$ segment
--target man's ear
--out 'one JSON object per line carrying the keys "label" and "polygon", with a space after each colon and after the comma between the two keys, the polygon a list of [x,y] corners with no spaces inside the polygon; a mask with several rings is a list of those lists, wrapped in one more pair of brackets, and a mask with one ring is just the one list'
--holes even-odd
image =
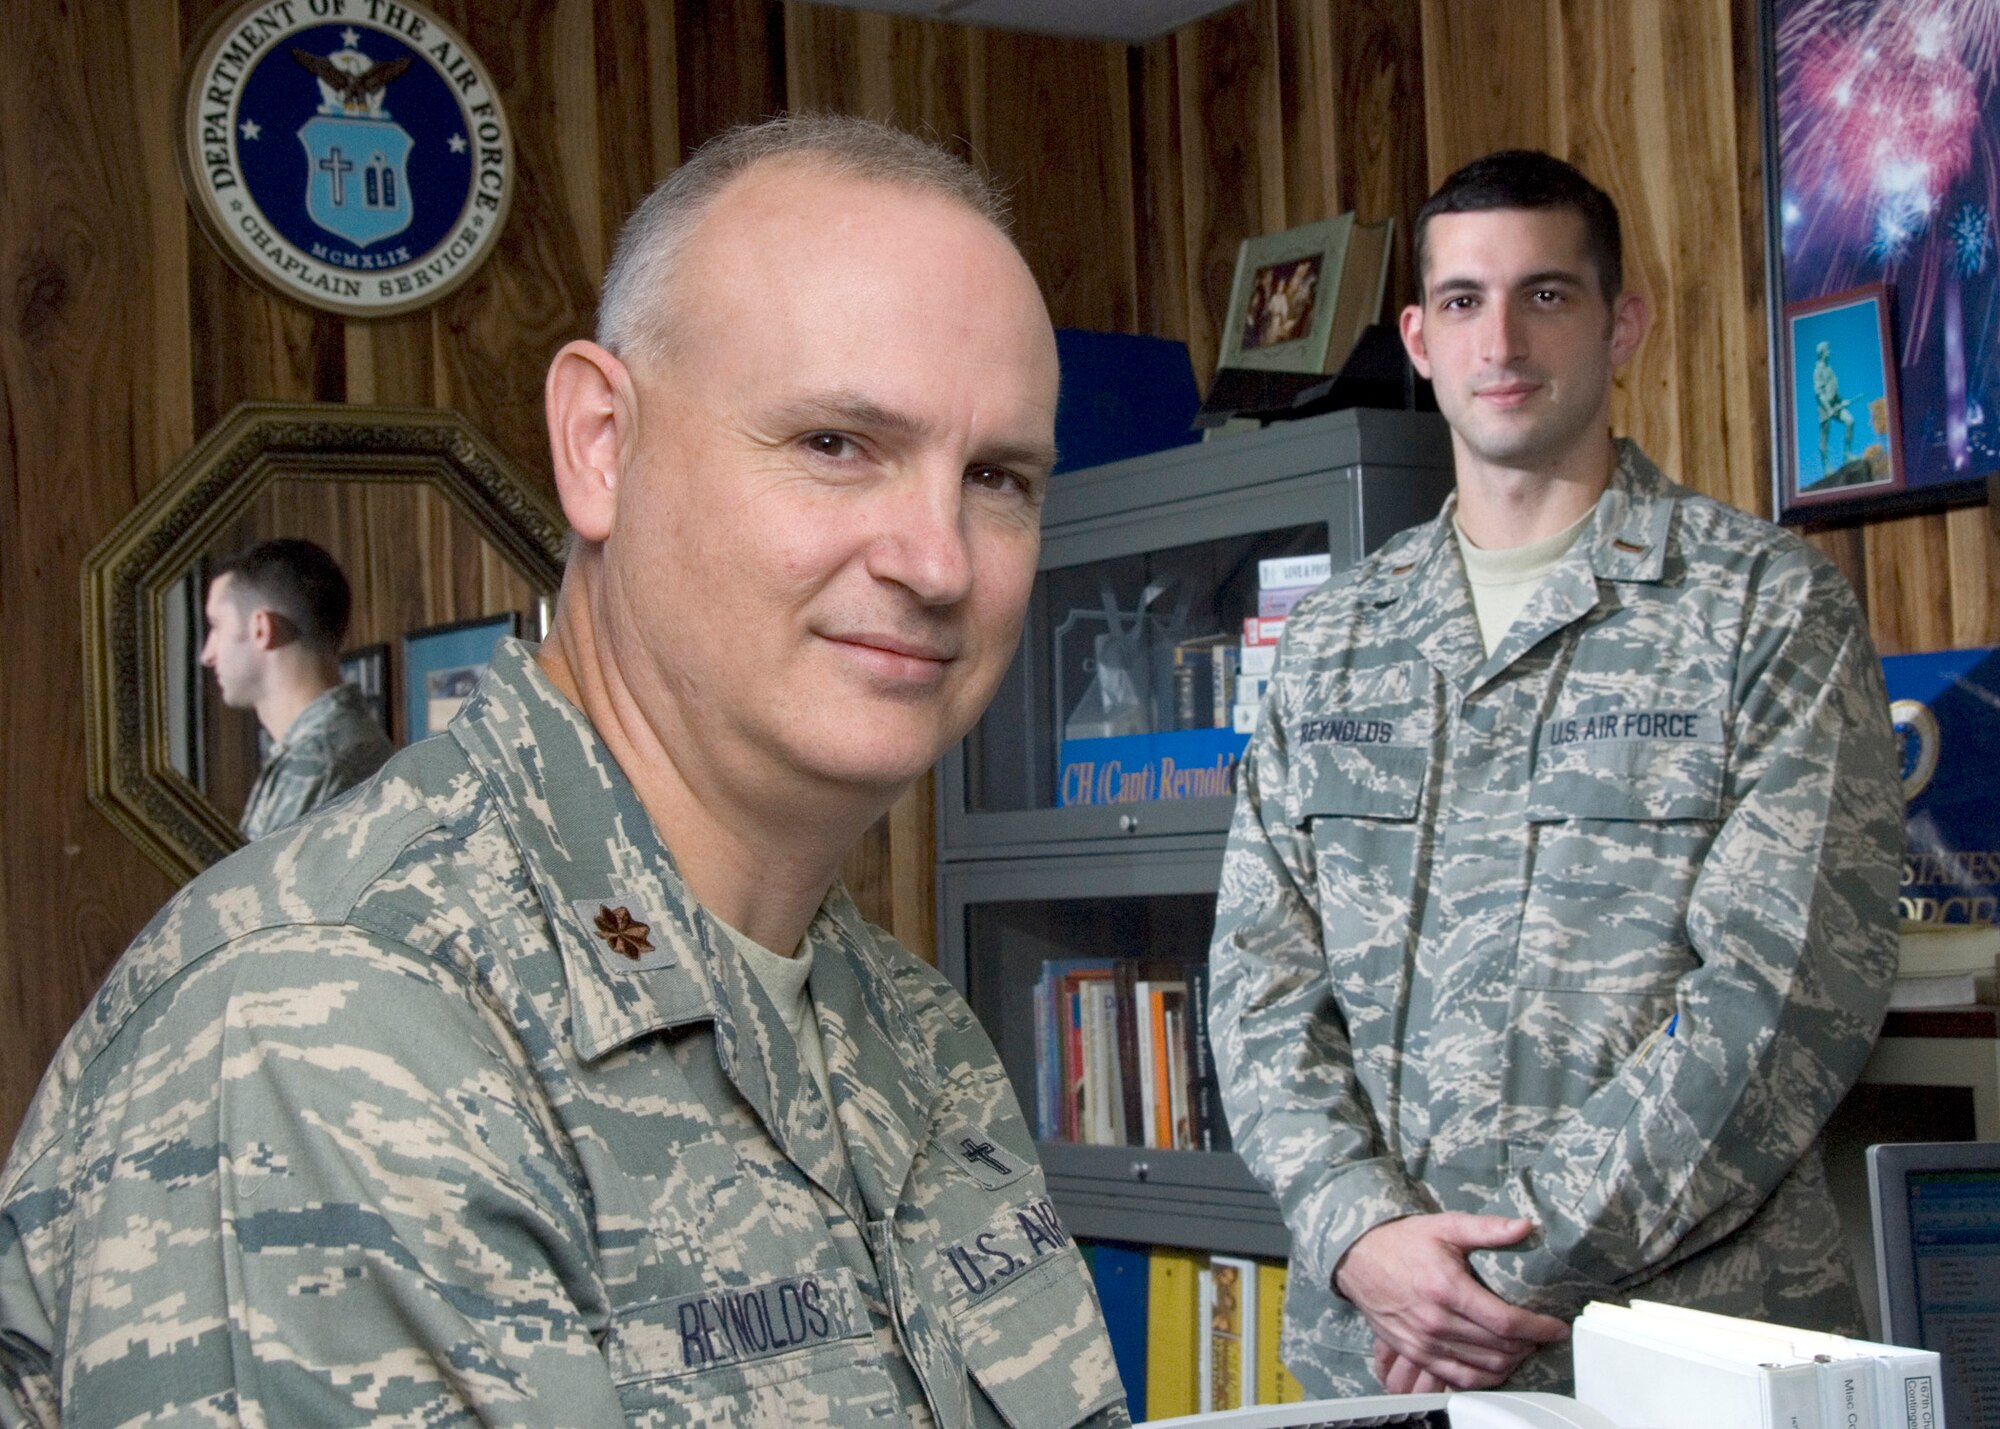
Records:
{"label": "man's ear", "polygon": [[1414,367],[1421,376],[1427,380],[1431,378],[1431,370],[1424,342],[1423,326],[1424,312],[1420,305],[1412,304],[1402,310],[1399,319],[1399,329],[1406,350]]}
{"label": "man's ear", "polygon": [[256,649],[266,651],[274,650],[281,642],[282,628],[270,610],[260,608],[251,612],[248,617],[248,631],[251,642]]}
{"label": "man's ear", "polygon": [[576,340],[563,347],[552,361],[545,382],[545,411],[551,442],[554,474],[560,502],[570,524],[584,542],[603,542],[615,524],[617,500],[624,463],[637,437],[637,401],[630,371],[618,357],[592,341]]}
{"label": "man's ear", "polygon": [[1610,357],[1614,367],[1622,365],[1636,353],[1649,328],[1651,315],[1650,306],[1643,294],[1627,291],[1620,294],[1612,303],[1612,327]]}

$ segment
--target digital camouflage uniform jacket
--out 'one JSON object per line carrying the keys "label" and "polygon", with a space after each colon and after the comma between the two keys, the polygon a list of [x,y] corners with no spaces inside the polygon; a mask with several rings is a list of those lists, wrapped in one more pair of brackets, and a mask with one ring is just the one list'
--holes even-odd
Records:
{"label": "digital camouflage uniform jacket", "polygon": [[321,694],[303,709],[257,774],[238,827],[247,842],[297,822],[316,807],[368,779],[395,751],[358,690],[344,682]]}
{"label": "digital camouflage uniform jacket", "polygon": [[403,751],[355,797],[216,866],[172,902],[126,954],[56,1056],[0,1181],[0,1423],[185,1423],[818,1426],[909,1423],[1024,1428],[1127,1423],[1111,1352],[1081,1258],[1052,1212],[1031,1142],[989,1041],[951,988],[832,893],[810,927],[811,979],[836,1106],[827,1108],[762,988],[689,896],[629,785],[583,718],[510,641],[447,735]]}
{"label": "digital camouflage uniform jacket", "polygon": [[[1472,1256],[1474,1273],[1508,1302],[1569,1318],[1590,1298],[1647,1297],[1800,1325],[1858,1329],[1860,1305],[1816,1147],[1821,1125],[1862,1068],[1880,1024],[1896,959],[1892,912],[1902,840],[1901,805],[1880,670],[1851,592],[1831,564],[1792,535],[1676,486],[1627,443],[1593,520],[1487,658],[1452,531],[1452,510],[1397,538],[1300,604],[1288,625],[1264,717],[1243,763],[1217,913],[1211,1029],[1236,1146],[1279,1199],[1294,1241],[1284,1357],[1311,1392],[1371,1391],[1369,1326],[1329,1280],[1353,1240],[1384,1220],[1442,1209],[1531,1218],[1540,1230],[1519,1247]],[[1513,1387],[1562,1386],[1569,1374],[1566,1345],[1526,1361]]]}

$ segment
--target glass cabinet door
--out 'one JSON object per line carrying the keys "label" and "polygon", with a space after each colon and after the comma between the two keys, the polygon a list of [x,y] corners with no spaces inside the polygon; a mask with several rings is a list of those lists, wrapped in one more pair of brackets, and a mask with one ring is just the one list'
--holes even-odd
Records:
{"label": "glass cabinet door", "polygon": [[940,968],[959,987],[993,1040],[1039,1148],[1057,1206],[1073,1232],[1281,1256],[1287,1244],[1276,1205],[1233,1153],[1206,1028],[1207,966],[1221,849],[1209,846],[961,863],[941,871]]}
{"label": "glass cabinet door", "polygon": [[1254,724],[1282,622],[1296,599],[1397,532],[1433,514],[1451,485],[1447,437],[1432,414],[1353,411],[1058,477],[1046,505],[1041,565],[1015,659],[983,720],[939,767],[940,858],[1026,855],[1079,841],[1121,844],[1134,835],[1220,835],[1232,815],[1235,768]]}
{"label": "glass cabinet door", "polygon": [[[1119,807],[1232,796],[1235,770],[1259,703],[1284,601],[1324,579],[1328,566],[1326,525],[1321,521],[1235,535],[1044,570],[1038,578],[1019,652],[1000,694],[967,744],[966,808],[975,813]],[[1318,573],[1292,589],[1263,587],[1259,573]]]}

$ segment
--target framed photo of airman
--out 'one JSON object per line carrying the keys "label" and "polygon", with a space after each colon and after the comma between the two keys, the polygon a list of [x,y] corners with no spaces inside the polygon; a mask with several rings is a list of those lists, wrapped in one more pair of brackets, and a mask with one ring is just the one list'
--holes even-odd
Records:
{"label": "framed photo of airman", "polygon": [[1877,284],[1788,306],[1784,315],[1786,381],[1784,395],[1790,439],[1781,489],[1787,510],[1903,490],[1905,477],[1889,291]]}
{"label": "framed photo of airman", "polygon": [[405,708],[405,742],[412,743],[442,731],[474,691],[489,665],[494,647],[501,638],[520,634],[520,617],[515,611],[408,632],[403,639],[403,657]]}
{"label": "framed photo of airman", "polygon": [[[1773,448],[1773,506],[1779,521],[1805,523],[1907,514],[1985,500],[1988,478],[2000,476],[2000,229],[2000,8],[1948,0],[1757,0],[1764,107],[1764,200]],[[1826,336],[1797,347],[1794,326],[1820,312],[1819,327],[1838,326],[1843,294],[1883,287],[1892,297],[1884,379],[1860,393],[1861,373],[1839,370],[1840,343]],[[1827,341],[1840,385],[1821,462],[1819,401],[1800,407],[1817,365],[1819,341]],[[1893,392],[1890,434],[1870,431],[1871,404]],[[1854,465],[1870,446],[1888,465]],[[1856,456],[1841,456],[1851,419]],[[1847,361],[1873,362],[1850,347]]]}

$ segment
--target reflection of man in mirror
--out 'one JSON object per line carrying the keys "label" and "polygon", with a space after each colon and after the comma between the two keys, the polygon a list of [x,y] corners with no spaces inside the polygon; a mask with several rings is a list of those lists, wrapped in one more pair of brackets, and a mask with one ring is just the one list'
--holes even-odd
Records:
{"label": "reflection of man in mirror", "polygon": [[338,656],[352,613],[350,588],[336,560],[319,546],[302,538],[261,541],[221,563],[212,574],[205,607],[208,629],[199,662],[213,671],[225,706],[253,710],[273,744],[248,797],[239,825],[245,840],[252,840],[296,822],[315,807],[370,777],[394,751],[359,691],[341,681]]}
{"label": "reflection of man in mirror", "polygon": [[1822,474],[1828,472],[1829,438],[1831,425],[1837,421],[1843,426],[1841,466],[1852,458],[1851,446],[1855,423],[1850,402],[1842,399],[1838,379],[1831,362],[1829,342],[1822,340],[1817,345],[1812,381],[1816,401],[1819,429],[1819,457]]}
{"label": "reflection of man in mirror", "polygon": [[404,749],[358,794],[209,870],[142,935],[58,1055],[0,1185],[0,1386],[32,1418],[554,1424],[1110,1426],[1128,1422],[1115,1367],[1081,1257],[1052,1209],[1033,1144],[994,1048],[950,984],[863,919],[836,879],[844,854],[980,715],[1011,660],[1035,574],[1058,386],[1050,319],[985,180],[936,147],[866,121],[802,117],[731,132],[691,156],[642,206],[619,237],[593,341],[564,347],[545,384],[555,475],[575,535],[552,633],[538,650],[507,640],[445,735]]}

